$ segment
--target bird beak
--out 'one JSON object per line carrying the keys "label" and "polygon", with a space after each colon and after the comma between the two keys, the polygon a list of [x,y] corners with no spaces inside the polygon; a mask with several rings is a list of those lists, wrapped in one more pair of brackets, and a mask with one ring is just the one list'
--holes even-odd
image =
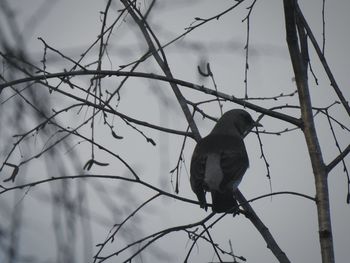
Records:
{"label": "bird beak", "polygon": [[263,127],[263,125],[258,122],[254,122],[253,127]]}
{"label": "bird beak", "polygon": [[251,128],[246,131],[243,135],[244,138],[249,132],[253,130],[254,127],[257,127],[255,128],[259,127],[263,127],[263,125],[258,122],[254,122],[251,127]]}

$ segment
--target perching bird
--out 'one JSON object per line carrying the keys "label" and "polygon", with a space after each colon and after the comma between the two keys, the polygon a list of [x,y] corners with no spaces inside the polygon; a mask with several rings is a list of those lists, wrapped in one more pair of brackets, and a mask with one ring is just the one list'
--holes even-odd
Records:
{"label": "perching bird", "polygon": [[227,112],[220,118],[210,134],[200,140],[195,147],[191,161],[190,176],[191,187],[193,191],[197,196],[201,207],[207,210],[207,204],[205,195],[207,191],[211,192],[212,198],[212,210],[217,213],[228,212],[233,212],[233,208],[237,207],[237,203],[233,195],[249,165],[248,157],[243,139],[248,132],[255,126],[263,126],[254,121],[248,112],[239,109],[235,109]]}

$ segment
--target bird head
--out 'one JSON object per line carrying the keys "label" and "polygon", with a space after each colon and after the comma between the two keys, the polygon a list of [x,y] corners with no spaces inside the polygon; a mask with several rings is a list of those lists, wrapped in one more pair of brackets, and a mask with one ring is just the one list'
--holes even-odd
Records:
{"label": "bird head", "polygon": [[263,125],[253,120],[251,116],[247,111],[239,109],[234,109],[224,113],[222,117],[218,121],[211,133],[212,134],[238,135],[243,138],[253,127],[259,127]]}

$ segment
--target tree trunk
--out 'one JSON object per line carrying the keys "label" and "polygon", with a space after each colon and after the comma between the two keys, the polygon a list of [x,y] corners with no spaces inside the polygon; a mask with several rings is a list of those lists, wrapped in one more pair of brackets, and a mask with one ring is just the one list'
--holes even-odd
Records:
{"label": "tree trunk", "polygon": [[[294,0],[284,0],[284,6],[287,42],[295,77],[299,97],[301,112],[301,116],[303,123],[303,130],[311,162],[315,180],[319,234],[319,238],[321,249],[322,263],[330,263],[334,262],[334,257],[332,233],[330,212],[329,199],[327,176],[327,170],[324,163],[314,123],[311,101],[309,91],[307,74],[308,58],[307,37],[303,28],[296,15],[296,8],[297,2]],[[299,35],[299,43],[298,40],[298,33]]]}

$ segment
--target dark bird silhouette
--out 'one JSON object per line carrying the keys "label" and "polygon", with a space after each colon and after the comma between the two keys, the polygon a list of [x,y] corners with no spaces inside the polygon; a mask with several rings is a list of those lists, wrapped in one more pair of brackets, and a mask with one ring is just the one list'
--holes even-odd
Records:
{"label": "dark bird silhouette", "polygon": [[237,207],[237,203],[233,195],[239,184],[249,165],[249,161],[243,139],[248,132],[255,126],[263,126],[253,120],[249,113],[243,110],[235,109],[227,112],[219,119],[210,134],[200,140],[195,147],[191,161],[190,176],[191,187],[193,191],[197,196],[200,203],[200,207],[207,210],[207,204],[205,195],[207,191],[212,193],[212,210],[217,213],[228,212],[233,212],[234,207]]}

